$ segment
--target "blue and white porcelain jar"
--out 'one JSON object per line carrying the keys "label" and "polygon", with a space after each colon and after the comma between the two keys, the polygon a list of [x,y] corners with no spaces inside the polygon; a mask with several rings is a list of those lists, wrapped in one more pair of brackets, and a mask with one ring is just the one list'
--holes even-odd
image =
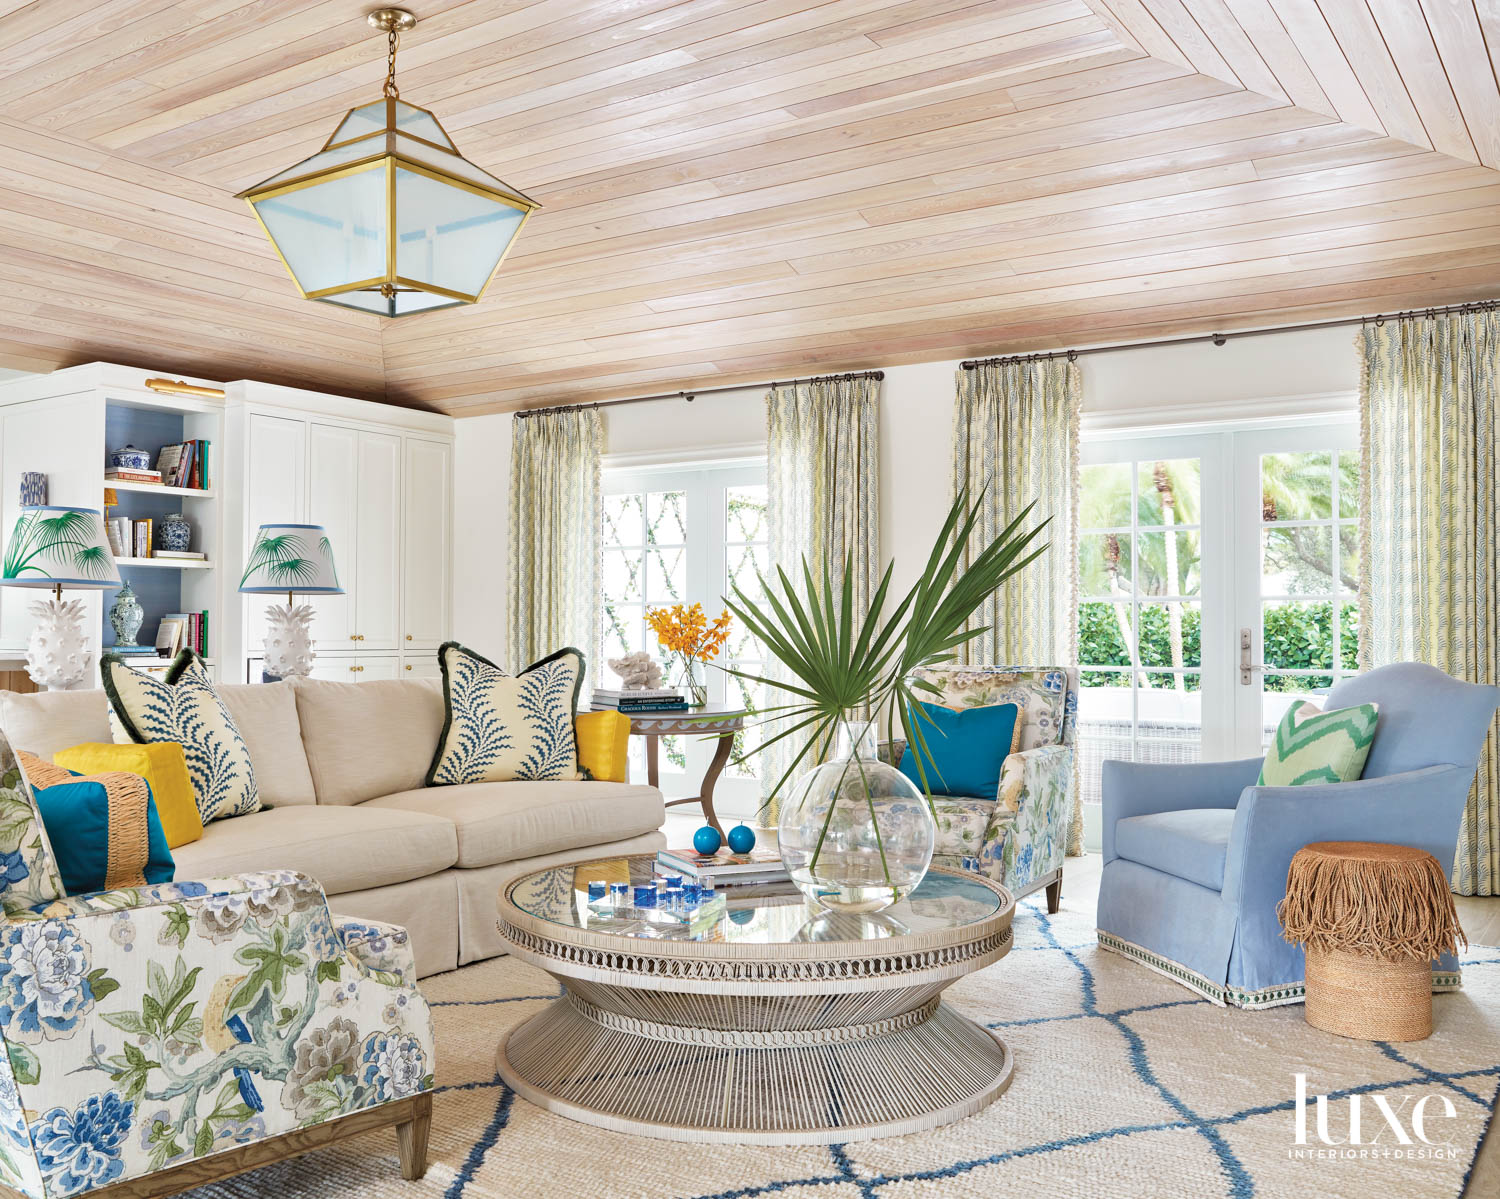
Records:
{"label": "blue and white porcelain jar", "polygon": [[190,524],[180,512],[163,517],[156,525],[157,532],[156,539],[158,550],[179,551],[187,551],[190,547],[192,531]]}
{"label": "blue and white porcelain jar", "polygon": [[151,453],[128,444],[121,448],[109,452],[109,465],[114,468],[140,470],[151,470]]}
{"label": "blue and white porcelain jar", "polygon": [[143,621],[144,611],[129,582],[126,580],[109,611],[109,620],[116,637],[116,645],[122,647],[133,647],[137,644],[136,637]]}

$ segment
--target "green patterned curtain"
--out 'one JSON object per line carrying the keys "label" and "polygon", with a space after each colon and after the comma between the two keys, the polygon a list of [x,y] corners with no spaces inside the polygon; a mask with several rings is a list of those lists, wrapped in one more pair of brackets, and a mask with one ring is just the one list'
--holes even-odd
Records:
{"label": "green patterned curtain", "polygon": [[1035,518],[1051,517],[1045,536],[1052,549],[1011,579],[978,612],[969,627],[988,626],[988,631],[959,650],[965,664],[1046,666],[1072,664],[1077,658],[1077,575],[1076,530],[1081,374],[1077,364],[1058,357],[984,365],[958,371],[954,426],[954,489],[969,488],[973,498],[984,492],[985,506],[972,539],[976,548],[995,538],[1028,502],[1038,500]]}
{"label": "green patterned curtain", "polygon": [[[825,560],[830,564],[835,587],[842,587],[845,562],[852,556],[856,607],[871,600],[880,570],[877,405],[880,381],[870,377],[836,378],[776,386],[766,394],[768,536],[771,565],[783,567],[794,580],[799,578],[804,555],[817,573]],[[759,757],[763,788],[768,791],[801,749],[797,738],[791,736]],[[762,731],[766,739],[775,734],[773,722]],[[776,663],[767,663],[767,673],[775,678]]]}
{"label": "green patterned curtain", "polygon": [[[1390,320],[1363,328],[1361,534],[1361,664],[1366,667],[1404,660],[1427,662],[1462,680],[1491,684],[1500,682],[1500,466],[1496,443],[1500,436],[1500,313],[1481,311]],[[1500,733],[1492,726],[1462,824],[1452,879],[1454,890],[1466,895],[1500,895]]]}
{"label": "green patterned curtain", "polygon": [[597,660],[600,600],[601,490],[602,427],[598,411],[590,406],[514,417],[511,461],[509,534],[508,651],[510,669],[518,671],[566,645],[581,649],[592,664]]}
{"label": "green patterned curtain", "polygon": [[[960,664],[1044,667],[1077,663],[1077,510],[1079,487],[1079,429],[1082,385],[1080,367],[1062,356],[978,365],[972,370],[958,369],[954,424],[954,493],[967,486],[972,497],[984,496],[984,506],[970,542],[973,549],[990,543],[1033,498],[1037,501],[1033,519],[1051,518],[1044,536],[1051,549],[1002,585],[971,620],[969,628],[985,627],[987,631],[958,649]],[[1075,797],[1066,853],[1082,853],[1082,808],[1077,799],[1078,771],[1075,757]]]}

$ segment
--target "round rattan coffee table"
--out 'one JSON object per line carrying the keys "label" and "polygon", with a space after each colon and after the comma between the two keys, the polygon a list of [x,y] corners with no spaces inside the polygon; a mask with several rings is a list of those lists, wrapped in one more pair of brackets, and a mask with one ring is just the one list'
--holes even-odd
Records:
{"label": "round rattan coffee table", "polygon": [[822,915],[790,887],[729,891],[722,911],[692,927],[664,915],[591,909],[586,897],[589,880],[647,882],[654,876],[652,857],[631,857],[554,868],[514,879],[499,892],[499,928],[518,958],[548,971],[563,984],[565,995],[502,1038],[496,1058],[500,1077],[521,1096],[550,1111],[618,1131],[667,1139],[762,1144],[837,1143],[929,1129],[975,1113],[1000,1095],[1011,1082],[1013,1060],[1003,1040],[941,1003],[942,992],[956,980],[996,961],[1010,950],[1014,900],[1006,890],[976,876],[934,867],[911,897],[875,916]]}

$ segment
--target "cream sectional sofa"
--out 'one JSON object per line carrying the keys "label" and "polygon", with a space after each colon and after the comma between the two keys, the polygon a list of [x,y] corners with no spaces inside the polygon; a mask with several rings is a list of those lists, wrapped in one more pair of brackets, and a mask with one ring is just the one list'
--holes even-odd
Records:
{"label": "cream sectional sofa", "polygon": [[[177,879],[188,880],[277,868],[295,869],[318,879],[338,915],[396,923],[409,929],[421,976],[504,953],[496,927],[496,895],[501,882],[515,874],[568,860],[654,851],[664,845],[662,794],[653,787],[591,781],[485,783],[433,788],[422,785],[446,715],[440,681],[398,680],[349,683],[301,679],[281,683],[224,685],[217,688],[248,746],[265,810],[208,824],[201,840],[174,849]],[[14,748],[46,757],[75,744],[113,740],[103,690],[0,694],[0,723]]]}

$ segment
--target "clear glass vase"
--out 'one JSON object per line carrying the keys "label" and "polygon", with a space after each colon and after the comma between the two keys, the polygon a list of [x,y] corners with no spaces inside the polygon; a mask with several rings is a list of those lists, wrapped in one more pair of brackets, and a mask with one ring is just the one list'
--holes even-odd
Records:
{"label": "clear glass vase", "polygon": [[687,661],[682,663],[676,685],[682,689],[689,705],[693,707],[703,707],[707,702],[707,683],[703,676],[703,666],[695,661]]}
{"label": "clear glass vase", "polygon": [[931,811],[919,788],[898,769],[877,760],[873,724],[847,721],[840,729],[839,757],[798,777],[781,802],[778,829],[780,855],[794,883],[811,900],[830,910],[851,913],[877,912],[903,899],[915,889],[927,872],[934,849],[936,830]]}

